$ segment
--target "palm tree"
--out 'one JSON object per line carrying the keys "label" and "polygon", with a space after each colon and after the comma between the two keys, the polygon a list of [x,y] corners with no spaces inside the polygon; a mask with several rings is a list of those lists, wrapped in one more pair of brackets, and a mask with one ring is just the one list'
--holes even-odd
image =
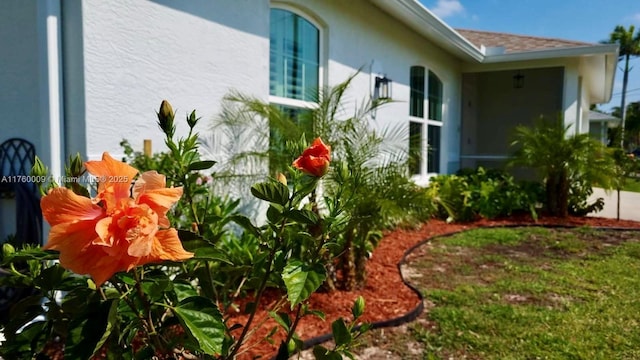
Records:
{"label": "palm tree", "polygon": [[[596,184],[606,189],[611,188],[614,169],[611,157],[607,154],[603,145],[586,134],[576,134],[568,136],[569,126],[565,127],[561,117],[554,120],[540,118],[532,127],[518,126],[515,130],[515,139],[511,144],[517,148],[511,160],[511,165],[533,168],[544,181],[546,192],[546,208],[550,215],[554,216],[565,217],[569,215],[570,202],[585,202],[592,186]],[[586,203],[579,206],[584,209],[589,209],[595,207]]]}
{"label": "palm tree", "polygon": [[624,60],[622,93],[620,110],[622,110],[621,137],[621,147],[624,147],[624,135],[626,108],[625,104],[626,98],[626,93],[628,82],[628,75],[630,71],[629,64],[630,57],[640,56],[640,29],[634,36],[635,27],[631,24],[628,30],[619,24],[610,35],[608,43],[618,44],[619,48],[619,61]]}

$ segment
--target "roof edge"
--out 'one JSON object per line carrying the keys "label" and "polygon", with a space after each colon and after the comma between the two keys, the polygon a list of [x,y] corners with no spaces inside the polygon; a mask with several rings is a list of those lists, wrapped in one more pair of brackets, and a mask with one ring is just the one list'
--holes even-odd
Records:
{"label": "roof edge", "polygon": [[618,46],[614,44],[594,44],[594,45],[560,48],[556,48],[540,50],[492,55],[486,55],[481,62],[486,63],[494,63],[518,61],[536,60],[543,59],[563,57],[575,57],[593,55],[598,55],[617,54],[618,50]]}
{"label": "roof edge", "polygon": [[428,38],[440,46],[453,52],[479,62],[482,62],[485,56],[476,46],[448,25],[434,14],[417,0],[398,0],[394,1],[382,0],[369,0],[373,3],[386,12],[395,16],[405,24],[411,27],[418,33]]}

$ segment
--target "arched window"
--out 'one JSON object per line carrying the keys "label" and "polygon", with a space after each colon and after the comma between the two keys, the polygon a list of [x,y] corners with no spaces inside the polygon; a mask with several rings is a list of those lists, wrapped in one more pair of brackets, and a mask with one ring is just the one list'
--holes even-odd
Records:
{"label": "arched window", "polygon": [[[313,133],[313,124],[309,115],[309,109],[317,106],[318,92],[320,85],[320,41],[321,33],[319,27],[295,11],[283,8],[275,7],[270,10],[270,59],[269,102],[279,108],[287,117],[298,125],[292,133],[299,131],[305,133],[309,140]],[[269,168],[271,173],[284,172],[285,169],[281,168],[283,160],[278,156],[285,153],[285,139],[292,136],[291,133],[285,135],[280,128],[282,124],[276,126],[270,122],[269,144],[270,154]]]}
{"label": "arched window", "polygon": [[[410,73],[409,146],[409,164],[411,173],[417,176],[440,172],[441,136],[443,100],[443,82],[431,71],[426,72],[424,66],[411,66]],[[425,106],[428,110],[425,119]]]}
{"label": "arched window", "polygon": [[309,21],[295,13],[284,9],[272,8],[270,14],[270,95],[274,97],[306,101],[316,101],[319,82],[319,29]]}

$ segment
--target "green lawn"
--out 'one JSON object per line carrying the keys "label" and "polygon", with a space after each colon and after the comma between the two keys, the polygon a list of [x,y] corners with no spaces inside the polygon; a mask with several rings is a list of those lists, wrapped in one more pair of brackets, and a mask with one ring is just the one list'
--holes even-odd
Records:
{"label": "green lawn", "polygon": [[380,344],[388,342],[390,351],[405,359],[640,359],[640,233],[585,229],[555,230],[540,228],[475,229],[450,237],[432,239],[410,263],[411,273],[416,274],[411,281],[419,287],[433,307],[417,321],[408,326],[408,331],[386,334],[382,341],[379,333],[370,335]]}
{"label": "green lawn", "polygon": [[626,183],[623,189],[621,189],[625,191],[640,192],[640,180],[637,179],[639,178],[629,178]]}

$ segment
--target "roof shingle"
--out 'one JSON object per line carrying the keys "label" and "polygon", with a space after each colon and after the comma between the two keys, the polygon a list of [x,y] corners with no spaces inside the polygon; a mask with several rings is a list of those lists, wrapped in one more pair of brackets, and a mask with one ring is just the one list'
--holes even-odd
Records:
{"label": "roof shingle", "polygon": [[590,43],[552,38],[547,38],[521,35],[517,35],[505,33],[460,29],[454,29],[460,34],[468,40],[479,49],[483,46],[488,48],[493,47],[503,47],[506,53],[514,53],[562,48],[593,46],[594,44]]}

